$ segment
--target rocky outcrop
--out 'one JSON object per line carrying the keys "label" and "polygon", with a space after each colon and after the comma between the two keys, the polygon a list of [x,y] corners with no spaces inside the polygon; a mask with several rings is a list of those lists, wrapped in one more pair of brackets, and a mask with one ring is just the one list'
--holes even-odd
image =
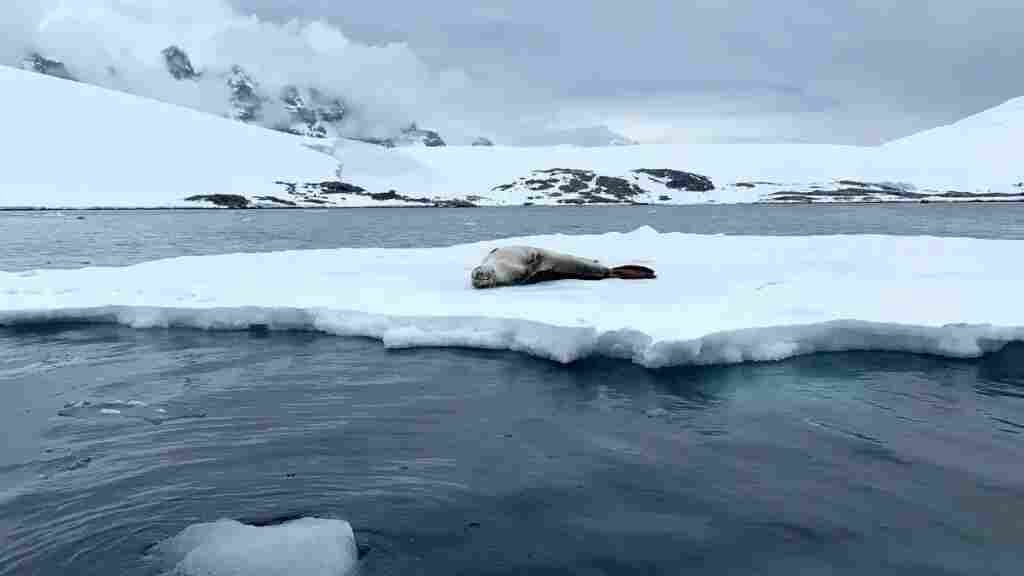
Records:
{"label": "rocky outcrop", "polygon": [[400,131],[399,135],[395,137],[383,137],[351,136],[350,139],[375,145],[387,148],[393,148],[403,146],[415,146],[420,145],[428,147],[445,147],[446,143],[437,131],[422,129],[414,122]]}
{"label": "rocky outcrop", "polygon": [[312,88],[303,90],[295,86],[287,86],[282,89],[279,98],[291,120],[289,124],[275,127],[279,130],[295,134],[320,138],[325,138],[337,135],[338,131],[337,124],[344,120],[347,114],[347,109],[339,98],[329,96],[318,90]]}
{"label": "rocky outcrop", "polygon": [[420,144],[429,147],[441,147],[446,146],[446,143],[436,131],[419,128],[416,123],[412,123],[401,131],[401,136],[397,139],[396,144],[401,145],[415,145]]}
{"label": "rocky outcrop", "polygon": [[241,195],[227,194],[211,194],[207,195],[196,195],[185,198],[186,201],[197,202],[207,202],[219,207],[233,208],[237,209],[250,207],[250,203],[249,199]]}
{"label": "rocky outcrop", "polygon": [[478,137],[470,144],[473,146],[489,147],[494,146],[493,141],[485,137]]}
{"label": "rocky outcrop", "polygon": [[[301,183],[280,181],[276,184],[283,186],[283,197],[268,197],[274,202],[280,204],[282,200],[289,202],[294,206],[307,206],[312,205],[328,207],[343,207],[354,204],[348,201],[354,198],[362,198],[383,203],[413,206],[436,207],[475,207],[480,197],[445,199],[408,196],[393,190],[382,192],[371,192],[362,187],[343,181],[328,181]],[[269,199],[261,196],[260,200]]]}
{"label": "rocky outcrop", "polygon": [[540,201],[553,199],[556,204],[639,204],[638,197],[645,194],[645,190],[625,178],[601,175],[589,170],[561,168],[534,171],[528,176],[511,183],[493,187],[493,191],[526,193],[526,201],[534,203]]}
{"label": "rocky outcrop", "polygon": [[1024,201],[1024,192],[971,192],[952,190],[941,191],[933,190],[918,190],[912,185],[904,183],[870,182],[845,179],[826,183],[813,183],[796,186],[770,183],[758,183],[764,190],[759,201],[773,203],[869,203],[892,202],[972,202],[995,201]]}
{"label": "rocky outcrop", "polygon": [[64,63],[60,61],[47,58],[38,53],[30,53],[23,61],[22,65],[24,69],[67,80],[78,81],[70,72]]}
{"label": "rocky outcrop", "polygon": [[[1009,192],[978,192],[918,190],[907,184],[879,183],[845,180],[791,185],[767,182],[734,183],[721,188],[695,192],[687,189],[679,174],[693,174],[674,170],[646,169],[630,171],[625,177],[601,174],[588,169],[555,168],[535,171],[511,183],[495,186],[488,197],[472,195],[456,198],[412,196],[394,190],[372,191],[352,183],[338,180],[299,183],[284,181],[275,182],[282,188],[279,194],[250,197],[228,194],[193,195],[186,200],[227,208],[353,207],[368,206],[467,207],[503,205],[624,205],[732,201],[812,204],[825,203],[940,202],[1024,202],[1024,190]],[[674,179],[680,183],[674,188],[666,185]],[[694,199],[696,194],[708,194],[712,195]],[[696,179],[703,186],[711,182]],[[738,198],[736,193],[748,193]]]}
{"label": "rocky outcrop", "polygon": [[175,80],[193,80],[198,79],[199,75],[194,68],[187,54],[179,47],[175,45],[171,45],[164,49],[161,53],[163,57],[167,71]]}
{"label": "rocky outcrop", "polygon": [[232,117],[243,122],[253,122],[261,119],[263,102],[257,91],[257,83],[239,66],[235,65],[231,69],[226,80],[230,93],[230,102],[232,106]]}
{"label": "rocky outcrop", "polygon": [[652,180],[662,184],[668,188],[674,190],[681,190],[697,192],[704,192],[714,190],[715,186],[710,178],[699,174],[670,169],[637,169],[632,172],[648,176]]}

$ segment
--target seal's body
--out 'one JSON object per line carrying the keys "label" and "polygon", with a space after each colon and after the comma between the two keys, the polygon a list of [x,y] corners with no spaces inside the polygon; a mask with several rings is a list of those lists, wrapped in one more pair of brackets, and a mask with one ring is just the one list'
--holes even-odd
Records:
{"label": "seal's body", "polygon": [[511,246],[493,249],[480,265],[473,270],[471,277],[473,288],[487,288],[527,284],[564,279],[597,280],[612,278],[632,279],[655,278],[654,270],[640,266],[623,266],[612,268],[606,267],[596,260],[582,258],[535,247],[523,246]]}

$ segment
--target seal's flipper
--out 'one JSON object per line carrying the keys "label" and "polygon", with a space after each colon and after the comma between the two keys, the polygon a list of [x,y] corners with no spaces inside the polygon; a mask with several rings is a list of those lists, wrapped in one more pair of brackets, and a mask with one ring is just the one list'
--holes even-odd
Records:
{"label": "seal's flipper", "polygon": [[614,278],[634,280],[637,279],[652,279],[656,278],[656,273],[651,269],[643,266],[635,265],[625,265],[611,268],[611,277]]}

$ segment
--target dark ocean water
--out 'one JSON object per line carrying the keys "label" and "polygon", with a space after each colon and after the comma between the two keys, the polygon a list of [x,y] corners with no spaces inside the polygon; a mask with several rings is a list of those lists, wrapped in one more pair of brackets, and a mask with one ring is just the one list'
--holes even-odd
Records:
{"label": "dark ocean water", "polygon": [[[973,362],[889,353],[820,354],[777,363],[651,371],[621,362],[595,360],[567,367],[513,353],[448,349],[387,351],[378,342],[313,334],[139,330],[115,326],[53,325],[0,330],[0,574],[151,574],[159,572],[146,550],[192,524],[226,517],[259,524],[300,516],[345,518],[353,524],[362,552],[360,574],[1024,574],[1024,345]],[[664,231],[788,234],[879,233],[1024,238],[1024,206],[908,206],[631,208],[331,211],[0,213],[0,270],[129,263],[173,255],[320,247],[442,245],[510,235],[623,231],[647,224]]]}

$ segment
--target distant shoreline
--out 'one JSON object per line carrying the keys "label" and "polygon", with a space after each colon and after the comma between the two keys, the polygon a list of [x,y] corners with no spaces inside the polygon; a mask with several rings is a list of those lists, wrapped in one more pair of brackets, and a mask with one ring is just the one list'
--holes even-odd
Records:
{"label": "distant shoreline", "polygon": [[746,205],[769,206],[802,206],[807,207],[830,206],[880,206],[905,205],[1024,205],[1024,199],[1017,200],[970,200],[948,201],[938,200],[819,202],[760,202],[669,204],[596,204],[574,205],[487,205],[467,207],[446,207],[415,205],[344,206],[323,206],[319,207],[299,206],[282,206],[268,207],[256,206],[232,208],[228,207],[194,206],[115,207],[0,207],[0,213],[25,212],[119,212],[142,211],[238,211],[242,212],[314,210],[321,211],[380,209],[470,210],[484,208],[573,209],[592,207],[613,208],[671,207],[742,206]]}

